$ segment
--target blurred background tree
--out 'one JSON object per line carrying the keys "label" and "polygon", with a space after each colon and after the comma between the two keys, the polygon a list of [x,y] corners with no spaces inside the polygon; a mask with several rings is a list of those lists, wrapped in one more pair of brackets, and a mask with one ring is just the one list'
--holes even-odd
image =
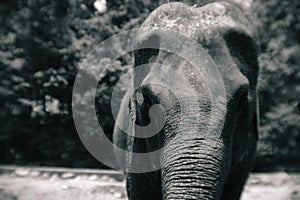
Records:
{"label": "blurred background tree", "polygon": [[295,0],[283,1],[255,1],[253,10],[257,17],[257,30],[261,30],[258,35],[261,43],[260,65],[261,69],[260,84],[260,115],[261,117],[260,140],[256,166],[257,169],[263,169],[275,163],[279,165],[288,166],[299,166],[300,162],[300,72],[299,68],[300,58],[300,2]]}
{"label": "blurred background tree", "polygon": [[[158,6],[159,0],[154,1],[146,0],[107,0],[107,10],[104,14],[96,11],[93,0],[21,0],[9,1],[0,0],[0,7],[0,112],[0,119],[2,123],[0,130],[0,162],[8,164],[37,165],[106,168],[89,154],[80,141],[73,123],[71,102],[74,79],[80,63],[95,46],[105,39],[121,31],[136,27],[144,20],[149,13]],[[256,170],[270,170],[269,166],[282,166],[299,162],[300,149],[299,114],[300,110],[299,97],[300,87],[299,83],[300,73],[299,68],[300,36],[299,3],[295,0],[284,1],[274,0],[267,1],[257,0],[253,2],[253,12],[256,16],[254,21],[257,28],[261,47],[260,63],[261,67],[260,87],[261,111],[261,131]],[[114,120],[110,112],[110,96],[113,88],[121,74],[131,67],[131,61],[127,56],[113,63],[99,81],[96,102],[98,106],[97,113],[101,115],[101,125],[111,138]],[[100,63],[108,63],[105,59]],[[115,46],[122,46],[121,42]]]}

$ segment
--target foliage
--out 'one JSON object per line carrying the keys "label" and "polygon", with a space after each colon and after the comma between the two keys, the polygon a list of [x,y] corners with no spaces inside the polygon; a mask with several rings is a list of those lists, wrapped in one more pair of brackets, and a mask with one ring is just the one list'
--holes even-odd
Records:
{"label": "foliage", "polygon": [[[159,1],[141,0],[109,0],[107,13],[101,14],[97,13],[93,7],[93,0],[55,0],[51,1],[41,0],[17,0],[13,1],[0,1],[0,120],[4,122],[0,129],[0,163],[73,166],[80,167],[105,167],[97,162],[83,147],[73,124],[71,99],[74,80],[79,65],[89,52],[99,43],[112,35],[124,30],[138,26],[157,5]],[[266,163],[278,164],[282,161],[286,162],[299,161],[300,150],[299,83],[300,74],[299,67],[300,37],[299,3],[295,0],[285,1],[273,0],[267,1],[255,0],[253,12],[257,15],[256,25],[262,49],[260,60],[261,70],[260,87],[261,131],[256,169],[264,169]],[[111,133],[114,121],[110,111],[110,98],[113,88],[121,74],[131,67],[130,55],[122,57],[111,65],[100,80],[96,99],[98,116],[101,117],[101,124],[106,133]],[[104,59],[100,61],[106,68],[109,61]],[[115,44],[117,48],[122,46],[121,41]],[[97,74],[97,69],[89,75]],[[85,95],[91,95],[87,89]],[[86,104],[92,103],[81,100]]]}
{"label": "foliage", "polygon": [[[78,66],[87,53],[103,40],[125,29],[131,28],[139,24],[149,11],[151,1],[134,1],[130,3],[123,1],[108,1],[109,11],[103,15],[96,13],[93,7],[93,0],[84,1],[80,0],[69,1],[65,0],[48,1],[44,0],[18,0],[10,2],[0,2],[0,22],[2,26],[1,30],[0,55],[0,91],[1,107],[0,116],[1,120],[6,122],[4,126],[0,126],[0,162],[5,163],[48,165],[99,167],[105,167],[88,154],[81,142],[75,129],[72,117],[72,107],[71,102],[73,85]],[[121,72],[126,71],[127,67],[122,67],[126,62],[123,57],[122,62],[115,62],[102,78],[96,101],[100,106],[96,113],[109,113],[111,91]],[[106,132],[111,133],[114,122],[111,115],[104,115],[101,120]]]}
{"label": "foliage", "polygon": [[261,71],[260,84],[260,99],[261,123],[259,148],[257,162],[257,168],[266,168],[267,163],[286,164],[299,162],[300,148],[300,114],[299,116],[300,108],[300,84],[300,73],[299,69],[300,57],[300,32],[299,7],[300,5],[298,1],[276,1],[257,1],[254,6],[257,16],[259,20],[257,24],[258,30],[261,30],[259,34],[262,50],[260,58]]}
{"label": "foliage", "polygon": [[[1,136],[0,141],[3,150],[0,154],[1,161],[5,163],[57,165],[82,165],[97,162],[91,158],[80,160],[88,155],[78,137],[73,123],[71,109],[72,85],[77,71],[76,66],[79,60],[78,51],[74,46],[72,33],[68,27],[68,21],[69,15],[67,11],[68,1],[17,1],[11,4],[2,3],[1,6],[9,6],[11,10],[0,17],[3,25],[1,36],[5,42],[1,44],[2,61],[0,64],[1,70],[0,74],[1,80],[0,96],[1,100],[1,120],[6,122],[5,126],[0,127]],[[77,155],[74,159],[73,155]]]}

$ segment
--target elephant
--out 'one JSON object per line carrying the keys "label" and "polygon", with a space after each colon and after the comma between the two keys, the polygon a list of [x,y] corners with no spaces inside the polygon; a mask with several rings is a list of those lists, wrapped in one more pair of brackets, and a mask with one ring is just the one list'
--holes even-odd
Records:
{"label": "elephant", "polygon": [[[129,108],[134,123],[144,127],[152,120],[148,113],[151,106],[158,104],[164,108],[165,114],[165,120],[163,128],[155,135],[148,138],[137,138],[124,132],[117,124],[114,128],[113,139],[115,145],[129,152],[145,153],[164,147],[160,155],[161,169],[142,173],[126,172],[126,183],[127,193],[130,200],[171,200],[204,199],[208,200],[217,199],[235,200],[240,198],[244,185],[253,166],[258,138],[258,109],[257,86],[259,71],[258,56],[259,50],[255,32],[249,19],[245,17],[242,10],[233,4],[226,2],[214,2],[199,6],[192,6],[179,2],[170,2],[160,6],[151,13],[140,27],[154,27],[178,32],[198,42],[211,58],[220,73],[225,93],[224,105],[226,112],[219,110],[211,112],[213,106],[210,99],[208,86],[203,76],[198,75],[197,70],[201,70],[200,66],[192,67],[189,61],[178,56],[160,49],[160,36],[150,32],[140,32],[137,43],[142,47],[148,44],[157,46],[157,48],[139,48],[134,53],[134,69],[138,66],[149,63],[148,68],[140,74],[134,76],[133,84],[137,82],[152,82],[159,83],[158,75],[168,73],[164,65],[171,66],[172,70],[184,74],[193,89],[183,87],[176,79],[170,80],[172,85],[178,89],[181,98],[187,103],[181,106],[177,97],[168,89],[159,84],[145,84],[134,91],[129,101],[123,101],[116,121],[124,123],[128,120],[124,114],[124,109]],[[134,156],[125,156],[116,155],[118,162],[130,168],[136,161]],[[196,58],[201,52],[188,52]],[[180,109],[184,109],[186,117],[181,116]],[[219,121],[223,121],[223,126],[218,126]],[[194,99],[191,94],[198,97]],[[217,79],[216,76],[209,79]],[[207,127],[211,124],[212,128]]]}

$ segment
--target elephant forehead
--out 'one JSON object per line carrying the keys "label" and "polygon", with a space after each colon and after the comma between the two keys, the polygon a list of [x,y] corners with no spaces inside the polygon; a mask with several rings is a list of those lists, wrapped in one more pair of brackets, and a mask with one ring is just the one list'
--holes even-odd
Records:
{"label": "elephant forehead", "polygon": [[[204,41],[209,42],[213,38],[231,29],[235,29],[239,31],[247,33],[248,35],[252,35],[249,28],[250,24],[246,17],[243,14],[240,9],[232,4],[224,2],[219,2],[211,3],[201,7],[189,6],[183,3],[175,2],[171,3],[164,4],[151,13],[142,26],[143,27],[155,27],[169,30],[176,31],[188,37],[196,40],[200,42]],[[143,38],[147,37],[150,33],[143,33]]]}

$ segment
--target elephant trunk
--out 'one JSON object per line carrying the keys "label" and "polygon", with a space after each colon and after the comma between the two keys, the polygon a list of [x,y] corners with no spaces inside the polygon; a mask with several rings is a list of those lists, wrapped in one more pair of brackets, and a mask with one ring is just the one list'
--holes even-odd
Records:
{"label": "elephant trunk", "polygon": [[[214,133],[206,133],[209,119],[208,113],[202,109],[202,112],[195,114],[190,103],[189,105],[191,113],[187,115],[194,116],[186,118],[176,125],[175,135],[174,137],[174,132],[170,134],[172,136],[168,138],[168,127],[173,126],[172,120],[168,120],[171,124],[167,125],[166,131],[165,146],[162,161],[163,168],[162,171],[162,182],[163,196],[165,200],[173,200],[177,199],[184,200],[191,199],[212,200],[219,199],[223,188],[225,177],[224,169],[228,166],[225,166],[225,159],[229,159],[231,158],[226,158],[224,141],[217,137],[210,137]],[[172,113],[172,118],[178,118],[178,115]]]}
{"label": "elephant trunk", "polygon": [[222,163],[224,159],[224,152],[221,144],[217,141],[208,141],[199,139],[199,140],[193,139],[195,140],[186,140],[179,142],[174,141],[174,144],[166,146],[165,153],[163,173],[163,191],[164,199],[169,200],[178,199],[182,200],[187,199],[204,199],[202,200],[218,199],[221,193],[222,183]]}

